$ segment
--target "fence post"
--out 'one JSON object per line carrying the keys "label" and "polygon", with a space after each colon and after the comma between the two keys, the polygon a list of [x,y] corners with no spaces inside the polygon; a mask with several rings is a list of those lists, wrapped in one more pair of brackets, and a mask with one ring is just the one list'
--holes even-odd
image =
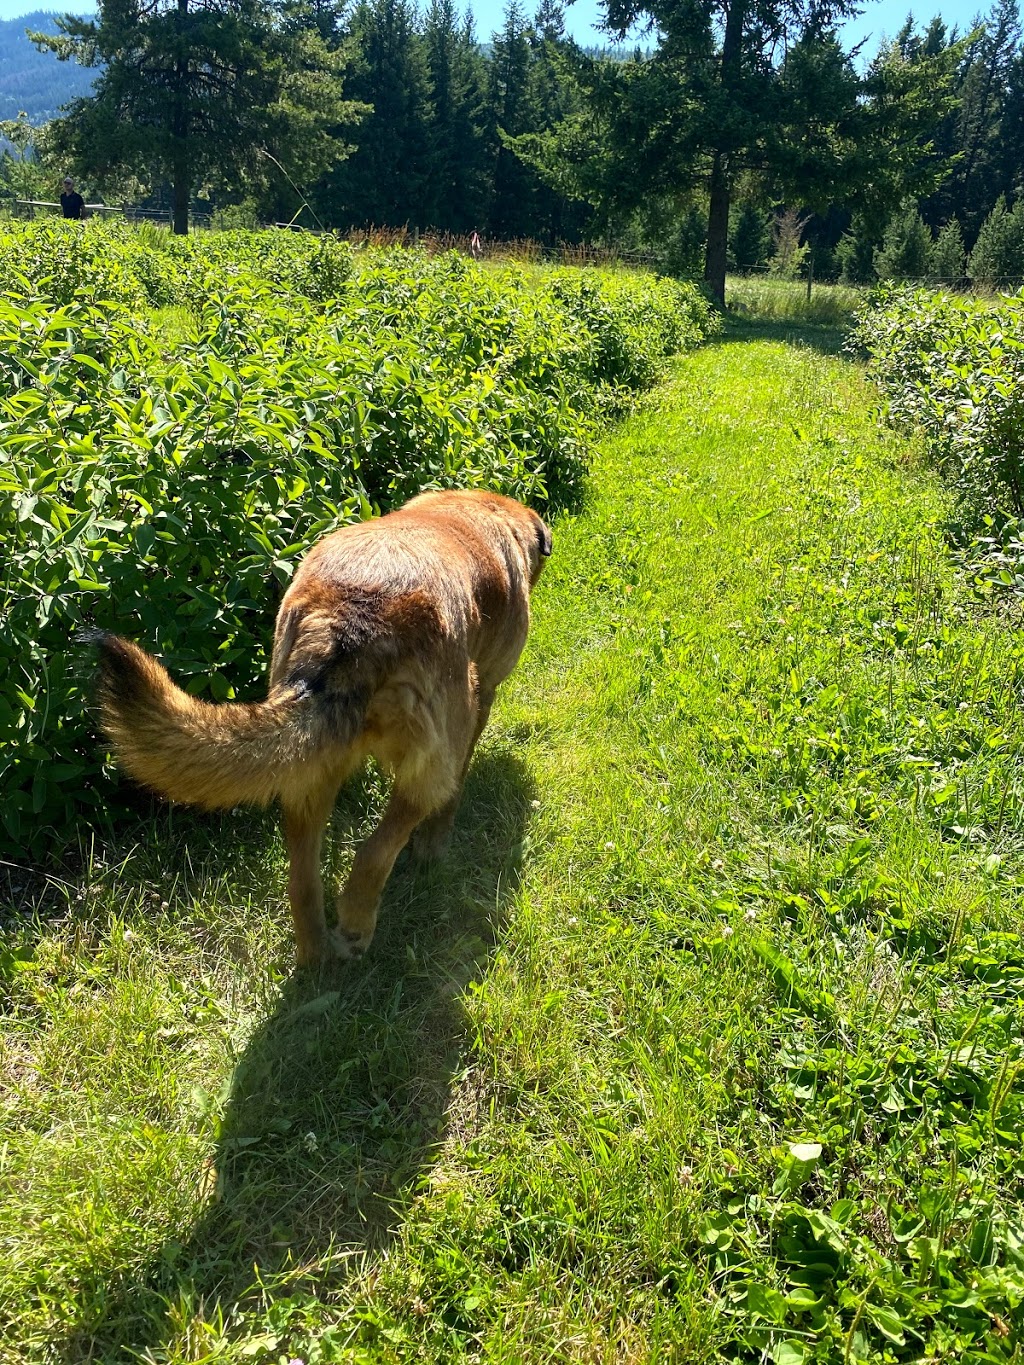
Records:
{"label": "fence post", "polygon": [[807,301],[810,302],[812,290],[813,278],[813,252],[808,257],[807,294],[806,292]]}

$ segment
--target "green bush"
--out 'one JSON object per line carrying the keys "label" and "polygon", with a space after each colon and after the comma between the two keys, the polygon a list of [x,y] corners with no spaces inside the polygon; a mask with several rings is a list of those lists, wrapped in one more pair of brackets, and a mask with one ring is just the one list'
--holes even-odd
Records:
{"label": "green bush", "polygon": [[31,297],[45,297],[62,306],[74,298],[120,302],[138,310],[148,305],[197,307],[220,290],[228,277],[263,280],[270,287],[322,301],[334,296],[353,272],[353,255],[349,244],[334,238],[286,231],[253,232],[249,231],[207,232],[180,238],[151,224],[133,226],[120,221],[66,222],[55,218],[28,223],[9,222],[0,226],[0,276]]}
{"label": "green bush", "polygon": [[[664,355],[710,331],[714,316],[695,288],[649,277],[562,270],[543,275],[487,271],[455,255],[431,260],[399,252],[383,254],[356,275],[318,239],[297,234],[210,233],[183,250],[171,239],[139,244],[124,230],[74,236],[80,224],[23,233],[47,297],[36,296],[24,270],[0,302],[0,542],[5,567],[0,599],[0,843],[39,856],[83,805],[96,810],[110,799],[87,709],[89,661],[68,643],[81,627],[117,628],[158,651],[189,690],[218,700],[262,694],[276,600],[309,543],[341,524],[387,509],[426,487],[487,486],[543,507],[578,501],[596,418],[626,392],[651,382]],[[160,303],[163,260],[172,281],[202,270],[195,335],[169,341],[139,313],[139,294]],[[339,260],[330,294],[319,298]]]}
{"label": "green bush", "polygon": [[955,486],[963,515],[976,524],[993,515],[1024,517],[1024,295],[999,300],[998,304],[918,290],[881,290],[860,320],[857,336],[871,357],[872,374],[885,396],[894,421],[922,429],[932,455]]}

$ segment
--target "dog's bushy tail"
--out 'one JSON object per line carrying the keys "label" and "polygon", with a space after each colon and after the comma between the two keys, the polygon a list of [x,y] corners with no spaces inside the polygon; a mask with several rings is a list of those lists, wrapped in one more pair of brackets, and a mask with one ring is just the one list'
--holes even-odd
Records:
{"label": "dog's bushy tail", "polygon": [[160,663],[128,640],[112,634],[94,636],[100,655],[99,709],[102,726],[121,764],[136,780],[170,799],[211,809],[228,808],[241,803],[267,804],[281,792],[295,768],[323,751],[318,712],[300,692],[289,692],[260,704],[212,704],[193,697],[177,686]]}

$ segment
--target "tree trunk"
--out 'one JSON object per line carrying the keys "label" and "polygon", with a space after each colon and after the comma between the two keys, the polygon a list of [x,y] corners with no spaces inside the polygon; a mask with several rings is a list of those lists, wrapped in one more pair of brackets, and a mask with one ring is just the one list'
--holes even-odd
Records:
{"label": "tree trunk", "polygon": [[189,0],[177,0],[178,30],[179,49],[175,67],[174,100],[171,114],[173,147],[172,153],[173,233],[177,235],[188,235],[190,184],[188,161],[188,91],[189,79],[186,25]]}
{"label": "tree trunk", "polygon": [[173,234],[178,235],[187,235],[189,224],[189,211],[190,189],[186,155],[180,154],[176,147],[173,171]]}
{"label": "tree trunk", "polygon": [[705,265],[705,280],[715,301],[723,308],[725,304],[725,280],[727,259],[730,189],[725,154],[719,150],[714,153],[709,189],[710,196]]}
{"label": "tree trunk", "polygon": [[[714,148],[709,186],[709,210],[705,265],[705,279],[716,302],[724,309],[730,199],[729,149],[726,145]],[[721,58],[720,79],[722,90],[728,96],[742,81],[742,56],[743,26],[748,0],[730,0],[727,11]]]}

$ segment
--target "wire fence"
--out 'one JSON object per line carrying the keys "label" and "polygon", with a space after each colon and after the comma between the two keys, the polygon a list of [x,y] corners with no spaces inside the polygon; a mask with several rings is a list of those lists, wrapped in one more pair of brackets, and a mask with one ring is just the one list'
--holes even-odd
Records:
{"label": "wire fence", "polygon": [[980,289],[989,292],[1016,292],[1024,288],[1024,275],[971,276],[965,271],[952,275],[929,273],[918,275],[887,276],[884,280],[869,281],[801,275],[779,274],[769,264],[751,267],[731,268],[728,273],[731,279],[756,280],[775,287],[807,290],[812,284],[816,288],[831,286],[864,290],[871,289],[884,282],[900,286],[928,288],[970,293]]}
{"label": "wire fence", "polygon": [[[127,221],[147,221],[171,225],[173,221],[173,211],[169,209],[149,208],[131,205],[110,205],[103,203],[87,203],[82,207],[86,215],[98,214],[123,217]],[[62,207],[59,201],[43,201],[31,199],[16,198],[10,201],[13,216],[22,220],[61,212]],[[213,224],[213,215],[206,213],[191,213],[190,226],[209,229]]]}

